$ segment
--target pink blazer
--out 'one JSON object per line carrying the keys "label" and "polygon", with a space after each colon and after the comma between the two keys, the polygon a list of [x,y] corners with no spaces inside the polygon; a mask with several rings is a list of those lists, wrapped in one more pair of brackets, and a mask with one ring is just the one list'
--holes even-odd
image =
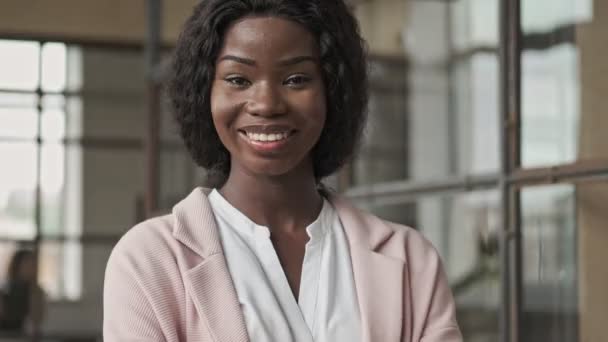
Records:
{"label": "pink blazer", "polygon": [[[104,289],[104,312],[103,333],[105,342],[167,341],[210,342],[247,342],[248,338],[245,323],[223,253],[214,217],[206,196],[207,189],[198,188],[174,207],[172,214],[143,222],[127,232],[113,250],[106,269]],[[331,196],[330,201],[336,209],[344,227],[350,248],[356,289],[361,315],[363,342],[460,342],[462,338],[456,321],[454,303],[438,254],[429,242],[413,229],[385,221],[355,208],[347,200]]]}

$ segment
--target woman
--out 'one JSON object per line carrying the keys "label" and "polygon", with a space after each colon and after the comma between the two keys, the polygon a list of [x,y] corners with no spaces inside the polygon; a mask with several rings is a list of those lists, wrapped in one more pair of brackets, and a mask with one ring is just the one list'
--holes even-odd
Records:
{"label": "woman", "polygon": [[0,333],[12,335],[21,335],[29,332],[34,336],[38,336],[40,331],[44,309],[44,294],[42,290],[36,282],[36,258],[32,250],[22,249],[14,253],[8,266],[7,279],[3,289],[0,292]]}
{"label": "woman", "polygon": [[104,341],[460,341],[453,300],[435,249],[414,230],[385,221],[354,208],[348,202],[324,190],[320,180],[334,172],[352,156],[364,125],[367,94],[365,53],[355,20],[342,0],[202,0],[185,25],[176,48],[172,81],[169,90],[182,137],[195,162],[213,173],[217,182],[214,189],[198,188],[174,207],[172,214],[144,222],[127,233],[115,248],[107,266],[104,299]]}

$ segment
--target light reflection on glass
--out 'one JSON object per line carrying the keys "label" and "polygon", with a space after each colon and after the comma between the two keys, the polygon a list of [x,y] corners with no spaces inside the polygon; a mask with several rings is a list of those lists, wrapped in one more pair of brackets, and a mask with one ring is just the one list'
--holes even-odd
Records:
{"label": "light reflection on glass", "polygon": [[41,117],[41,136],[44,141],[49,141],[60,142],[65,136],[65,112],[60,109],[48,109],[43,111]]}
{"label": "light reflection on glass", "polygon": [[2,167],[0,167],[0,236],[18,239],[32,239],[35,235],[36,231],[35,218],[35,194],[37,174],[36,157],[36,143],[6,143],[0,145],[0,155],[4,161]]}
{"label": "light reflection on glass", "polygon": [[38,113],[36,108],[4,108],[0,107],[0,139],[5,138],[34,139],[37,137],[38,125]]}
{"label": "light reflection on glass", "polygon": [[564,44],[547,50],[539,51],[524,51],[522,58],[522,166],[527,167],[534,167],[573,162],[577,159],[580,127],[579,123],[581,110],[580,105],[579,58],[576,46]]}
{"label": "light reflection on glass", "polygon": [[66,46],[62,43],[45,43],[42,47],[42,73],[41,86],[44,91],[61,91],[65,89],[66,85]]}
{"label": "light reflection on glass", "polygon": [[38,42],[6,40],[0,40],[0,89],[31,90],[36,90],[39,79],[39,57],[40,45]]}
{"label": "light reflection on glass", "polygon": [[35,108],[38,103],[38,96],[33,93],[29,93],[23,94],[7,92],[0,92],[0,108]]}
{"label": "light reflection on glass", "polygon": [[[593,20],[593,0],[521,0],[522,26],[524,32],[542,32],[549,31],[556,28],[579,23],[584,23]],[[594,0],[598,2],[604,0]]]}

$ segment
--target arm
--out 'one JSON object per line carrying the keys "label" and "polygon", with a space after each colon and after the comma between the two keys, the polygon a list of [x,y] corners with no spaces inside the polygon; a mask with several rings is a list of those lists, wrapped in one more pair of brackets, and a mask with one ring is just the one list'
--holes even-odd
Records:
{"label": "arm", "polygon": [[427,240],[420,236],[414,238],[409,248],[410,252],[414,251],[416,255],[411,255],[409,268],[412,293],[412,302],[415,312],[419,314],[417,326],[421,329],[413,336],[418,336],[416,340],[420,342],[463,342],[456,318],[454,300],[439,256],[436,250]]}
{"label": "arm", "polygon": [[434,290],[429,300],[429,312],[424,330],[420,342],[462,342],[463,339],[456,319],[454,300],[446,277],[441,263],[437,255],[438,261],[433,271],[434,273],[435,285]]}
{"label": "arm", "polygon": [[143,342],[165,341],[161,327],[137,271],[137,267],[134,260],[124,253],[119,243],[110,257],[106,269],[104,287],[104,304],[103,339],[107,342],[120,342],[124,341]]}

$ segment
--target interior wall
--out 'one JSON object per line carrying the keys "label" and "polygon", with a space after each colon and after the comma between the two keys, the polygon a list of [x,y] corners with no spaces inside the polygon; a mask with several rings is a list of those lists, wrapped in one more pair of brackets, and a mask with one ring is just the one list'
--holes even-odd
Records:
{"label": "interior wall", "polygon": [[[577,215],[579,231],[579,245],[580,295],[580,341],[599,341],[605,338],[605,329],[608,311],[608,270],[606,266],[608,237],[606,204],[608,200],[608,185],[604,183],[587,186],[579,186],[577,190],[578,210]],[[606,97],[608,93],[608,66],[606,59],[608,47],[605,43],[608,30],[608,1],[594,1],[594,13],[592,22],[578,26],[576,38],[580,49],[581,91],[581,116],[579,154],[582,159],[598,158],[605,159],[608,154],[608,140],[606,140],[606,132],[608,128],[608,116],[605,111]]]}
{"label": "interior wall", "polygon": [[[81,41],[120,43],[140,43],[145,39],[146,25],[146,0],[131,0],[127,1],[115,0],[94,1],[62,0],[45,1],[37,0],[2,0],[0,7],[0,36],[10,36],[66,38]],[[357,3],[355,13],[359,20],[363,36],[367,40],[372,53],[385,56],[403,56],[402,30],[406,12],[406,0],[374,0]],[[172,0],[163,2],[162,39],[167,45],[175,42],[185,20],[198,0]]]}
{"label": "interior wall", "polygon": [[[113,0],[95,1],[61,0],[46,1],[40,0],[2,0],[0,7],[0,36],[13,36],[67,38],[82,41],[96,41],[116,43],[138,43],[144,40],[146,29],[146,0]],[[176,40],[182,25],[197,0],[172,0],[164,2],[162,22],[162,38],[165,43],[170,43]]]}
{"label": "interior wall", "polygon": [[372,0],[358,3],[355,8],[355,14],[358,19],[362,35],[366,41],[370,50],[373,54],[382,56],[403,57],[405,52],[404,48],[402,31],[406,20],[408,0]]}

